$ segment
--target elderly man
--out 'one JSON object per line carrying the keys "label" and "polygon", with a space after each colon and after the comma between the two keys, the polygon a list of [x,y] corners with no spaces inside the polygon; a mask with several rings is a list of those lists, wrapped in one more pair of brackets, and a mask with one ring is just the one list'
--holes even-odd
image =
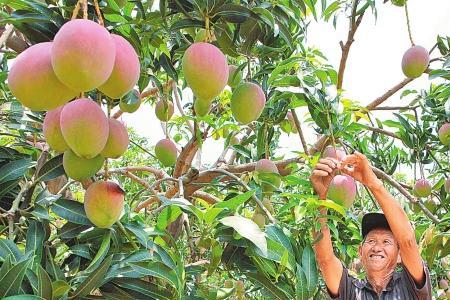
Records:
{"label": "elderly man", "polygon": [[[415,299],[426,300],[431,299],[431,289],[429,273],[420,256],[413,229],[406,214],[400,205],[384,187],[382,183],[373,172],[369,162],[363,154],[356,153],[346,157],[343,162],[327,158],[321,159],[312,172],[311,179],[314,189],[320,199],[326,199],[328,186],[331,180],[338,170],[349,175],[366,186],[373,194],[384,214],[378,213],[369,213],[364,216],[362,222],[362,231],[363,241],[359,248],[359,256],[366,273],[366,279],[361,281],[351,276],[338,258],[334,255],[330,232],[325,219],[320,219],[322,238],[315,245],[316,259],[327,287],[331,299],[356,300],[382,299],[389,300],[411,300]],[[394,271],[399,263],[403,266],[400,272]]]}

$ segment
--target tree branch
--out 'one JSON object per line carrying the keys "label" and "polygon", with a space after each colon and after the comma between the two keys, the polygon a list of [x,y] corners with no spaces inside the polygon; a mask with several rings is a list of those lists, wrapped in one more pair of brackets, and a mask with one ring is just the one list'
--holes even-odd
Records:
{"label": "tree branch", "polygon": [[289,110],[291,111],[295,125],[299,135],[305,154],[309,155],[309,153],[306,141],[304,137],[300,122],[299,121],[298,117],[294,109]]}
{"label": "tree branch", "polygon": [[338,90],[342,89],[342,87],[346,65],[350,49],[351,46],[354,41],[354,37],[357,30],[362,20],[364,13],[364,12],[360,15],[358,16],[357,20],[353,24],[352,20],[354,19],[354,15],[356,11],[357,1],[355,1],[352,13],[350,25],[346,43],[343,46],[341,41],[341,46],[342,54],[339,67],[338,76],[337,88]]}
{"label": "tree branch", "polygon": [[418,199],[411,195],[403,186],[393,179],[388,175],[381,170],[375,167],[371,167],[377,177],[387,182],[396,189],[407,198],[409,202],[413,203],[418,205],[421,209],[433,222],[437,224],[441,221],[435,216],[426,208],[422,202],[418,201]]}
{"label": "tree branch", "polygon": [[[172,93],[174,94],[175,102],[179,111],[182,116],[186,116],[185,112],[184,112],[178,92],[177,86],[175,81],[172,81]],[[186,120],[186,124],[187,124],[189,129],[193,136],[194,135],[195,135],[194,127],[193,127],[192,123],[188,120]]]}
{"label": "tree branch", "polygon": [[399,83],[394,86],[381,96],[372,101],[372,102],[365,107],[364,111],[370,111],[381,104],[385,101],[391,96],[408,84],[414,80],[414,78],[405,78]]}
{"label": "tree branch", "polygon": [[200,191],[196,191],[190,196],[192,197],[201,199],[205,201],[210,204],[215,204],[221,202],[221,199],[211,194],[204,192]]}

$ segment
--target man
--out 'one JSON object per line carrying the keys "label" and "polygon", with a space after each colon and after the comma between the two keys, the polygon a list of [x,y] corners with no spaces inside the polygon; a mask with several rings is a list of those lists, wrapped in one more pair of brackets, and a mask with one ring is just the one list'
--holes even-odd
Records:
{"label": "man", "polygon": [[[334,256],[330,232],[325,219],[320,219],[322,238],[315,245],[316,259],[327,287],[331,299],[354,300],[367,300],[371,299],[400,300],[431,300],[431,289],[429,273],[420,256],[413,229],[406,214],[400,205],[384,187],[382,183],[373,172],[369,162],[363,154],[357,153],[347,156],[342,163],[332,158],[320,159],[312,173],[311,180],[315,191],[321,199],[326,199],[328,186],[331,180],[338,170],[352,177],[366,186],[371,191],[382,210],[384,214],[373,213],[364,215],[362,223],[362,231],[363,241],[359,248],[360,259],[366,272],[366,280],[361,281],[351,276],[338,258]],[[397,263],[401,263],[403,267],[402,272],[395,272]]]}

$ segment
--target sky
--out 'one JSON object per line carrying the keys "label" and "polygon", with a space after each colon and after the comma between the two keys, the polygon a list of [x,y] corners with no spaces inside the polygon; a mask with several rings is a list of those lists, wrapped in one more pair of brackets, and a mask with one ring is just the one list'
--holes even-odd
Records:
{"label": "sky", "polygon": [[[395,6],[389,3],[381,4],[381,0],[377,2],[378,16],[376,21],[372,13],[366,13],[360,26],[355,36],[355,40],[351,48],[344,77],[344,97],[353,100],[359,101],[361,105],[365,105],[380,96],[393,86],[403,80],[404,76],[401,70],[401,61],[403,54],[410,46],[406,23],[404,8]],[[429,49],[435,44],[437,35],[450,36],[450,0],[408,0],[408,8],[413,39],[415,43]],[[321,22],[311,22],[308,34],[307,45],[321,50],[327,57],[331,65],[338,71],[341,54],[339,41],[346,41],[349,20],[341,16],[338,21],[336,29],[329,23]],[[148,138],[151,144],[156,144],[160,139],[164,138],[164,134],[154,113],[154,109],[148,105],[143,105],[138,111],[132,114],[124,114],[123,119],[127,125],[133,127],[140,135]],[[280,140],[280,147],[275,154],[283,155],[287,158],[296,156],[291,151],[301,151],[302,147],[298,135],[292,135],[283,134]],[[223,140],[216,141],[209,138],[204,144],[202,150],[202,163],[213,164],[223,150]],[[425,74],[405,87],[411,89],[428,89],[430,82]],[[382,105],[404,105],[405,101],[400,101],[399,91]],[[302,124],[308,142],[312,144],[315,140],[314,129]],[[391,117],[388,112],[377,112],[377,117],[384,119]],[[296,109],[301,121],[306,117],[304,109]],[[184,103],[192,100],[189,94],[183,98]],[[436,49],[431,58],[436,57],[439,53]]]}

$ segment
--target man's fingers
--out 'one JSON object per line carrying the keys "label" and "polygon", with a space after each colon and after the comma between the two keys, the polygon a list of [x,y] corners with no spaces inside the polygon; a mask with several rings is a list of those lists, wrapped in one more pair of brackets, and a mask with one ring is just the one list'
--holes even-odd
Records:
{"label": "man's fingers", "polygon": [[337,166],[338,162],[337,160],[330,158],[323,158],[319,160],[320,165],[321,164],[325,164],[329,166],[331,168],[335,168]]}
{"label": "man's fingers", "polygon": [[324,177],[329,175],[329,173],[325,171],[319,170],[315,169],[317,170],[315,170],[312,172],[313,176],[317,176]]}
{"label": "man's fingers", "polygon": [[325,164],[319,163],[318,163],[315,168],[316,170],[320,170],[325,171],[328,173],[332,173],[334,169],[329,166]]}

